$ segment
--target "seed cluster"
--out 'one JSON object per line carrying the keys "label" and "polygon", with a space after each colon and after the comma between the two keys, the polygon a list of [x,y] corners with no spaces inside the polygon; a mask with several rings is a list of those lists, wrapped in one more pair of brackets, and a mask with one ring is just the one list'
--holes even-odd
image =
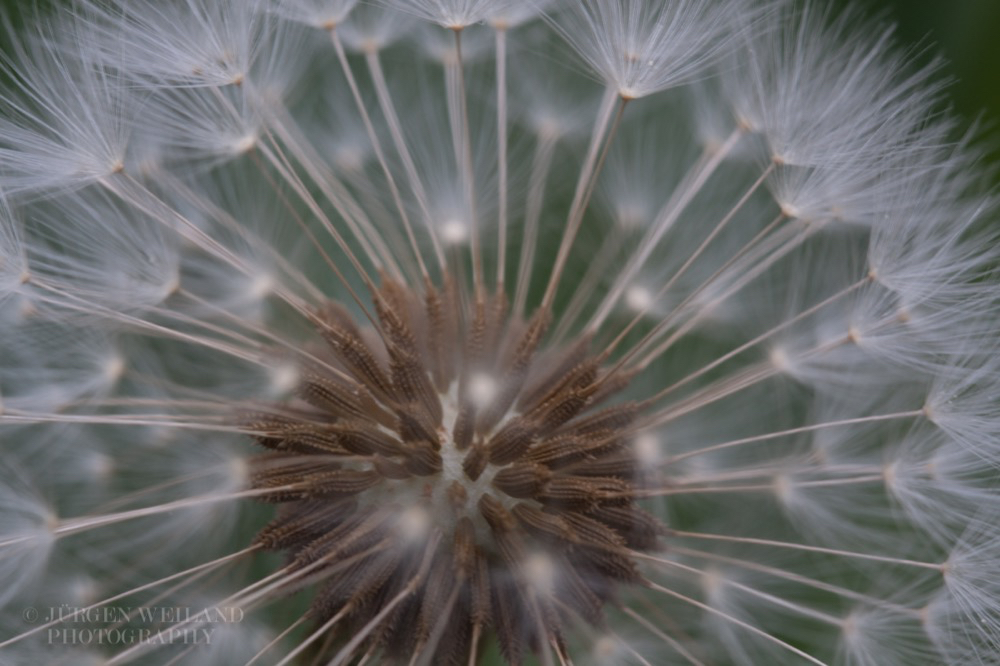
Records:
{"label": "seed cluster", "polygon": [[550,317],[542,311],[526,321],[510,315],[504,296],[477,296],[464,303],[448,277],[440,288],[428,283],[422,293],[387,278],[372,294],[375,327],[362,327],[340,304],[326,303],[315,312],[314,323],[325,344],[301,364],[298,400],[257,410],[246,421],[269,452],[253,459],[253,487],[274,490],[266,499],[280,503],[278,516],[256,536],[260,546],[287,552],[297,581],[320,582],[312,608],[319,625],[331,625],[326,651],[362,634],[358,655],[373,650],[387,663],[406,662],[419,653],[435,664],[466,664],[487,632],[494,632],[508,663],[519,664],[527,651],[564,650],[568,627],[601,624],[604,605],[613,599],[618,584],[642,581],[632,552],[654,549],[663,527],[635,503],[646,476],[632,449],[638,405],[620,402],[600,407],[628,383],[628,373],[601,368],[603,359],[589,353],[586,338],[552,350],[541,348]]}

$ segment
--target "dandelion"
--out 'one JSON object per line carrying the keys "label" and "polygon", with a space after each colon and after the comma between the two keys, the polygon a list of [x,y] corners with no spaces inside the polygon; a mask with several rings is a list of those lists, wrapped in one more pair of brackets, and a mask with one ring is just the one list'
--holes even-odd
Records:
{"label": "dandelion", "polygon": [[1000,436],[995,201],[985,192],[970,140],[955,141],[932,64],[921,69],[896,52],[889,28],[819,9],[819,3],[569,0],[192,0],[160,2],[78,0],[19,36],[7,61],[0,127],[0,649],[4,663],[199,664],[994,664],[1000,662]]}

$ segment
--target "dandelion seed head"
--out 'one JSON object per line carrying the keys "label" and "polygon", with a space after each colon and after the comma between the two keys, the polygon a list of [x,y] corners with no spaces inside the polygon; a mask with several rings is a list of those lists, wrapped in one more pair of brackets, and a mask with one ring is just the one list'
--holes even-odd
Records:
{"label": "dandelion seed head", "polygon": [[[992,664],[1000,640],[997,305],[996,197],[984,191],[974,146],[944,111],[936,61],[921,67],[894,46],[891,28],[811,2],[672,0],[231,0],[75,1],[14,36],[0,97],[0,639],[21,663],[361,663],[474,665],[490,658],[509,664]],[[86,603],[112,615],[122,608],[236,609],[243,619],[224,623],[176,617],[155,626],[174,641],[57,645],[48,631],[108,629],[90,617],[26,623],[23,609]],[[205,630],[212,644],[180,645]]]}

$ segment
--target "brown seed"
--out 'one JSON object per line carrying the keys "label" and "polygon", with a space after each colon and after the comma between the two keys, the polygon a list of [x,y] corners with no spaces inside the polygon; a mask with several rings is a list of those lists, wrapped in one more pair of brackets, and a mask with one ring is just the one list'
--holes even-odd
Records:
{"label": "brown seed", "polygon": [[494,534],[500,533],[504,534],[512,532],[516,528],[516,524],[511,515],[496,498],[489,494],[485,494],[479,499],[478,508],[480,513],[489,525]]}
{"label": "brown seed", "polygon": [[537,434],[537,428],[526,419],[519,417],[511,421],[506,425],[494,436],[488,442],[489,462],[495,465],[506,465],[516,460],[530,448]]}
{"label": "brown seed", "polygon": [[606,600],[589,585],[573,566],[565,562],[559,569],[560,573],[560,582],[558,590],[558,595],[564,606],[581,615],[594,626],[600,626],[604,620],[602,610]]}
{"label": "brown seed", "polygon": [[587,511],[603,503],[614,504],[627,504],[631,501],[632,493],[631,486],[626,482],[611,478],[593,478],[562,476],[552,479],[538,495],[536,499],[552,510]]}
{"label": "brown seed", "polygon": [[373,469],[386,479],[398,480],[410,478],[414,475],[405,465],[380,455],[375,455],[372,460]]}
{"label": "brown seed", "polygon": [[596,548],[605,548],[615,551],[623,552],[624,539],[613,530],[599,521],[574,512],[563,513],[563,518],[573,532],[571,538],[575,543]]}
{"label": "brown seed", "polygon": [[513,515],[523,529],[536,538],[544,542],[553,541],[570,541],[573,536],[572,530],[561,515],[554,513],[549,513],[527,503],[518,503],[512,510]]}
{"label": "brown seed", "polygon": [[429,445],[421,443],[407,449],[405,467],[415,475],[420,476],[428,476],[440,472],[442,468],[442,461],[440,455]]}
{"label": "brown seed", "polygon": [[308,474],[303,479],[303,483],[306,487],[309,497],[338,497],[354,495],[376,486],[381,482],[382,478],[378,473],[372,470],[336,470],[336,471]]}
{"label": "brown seed", "polygon": [[511,465],[502,469],[495,475],[492,483],[494,487],[510,496],[518,498],[529,498],[534,497],[551,476],[549,470],[542,465],[521,463]]}
{"label": "brown seed", "polygon": [[477,416],[476,433],[484,434],[493,429],[499,421],[509,409],[521,391],[528,373],[528,366],[548,326],[550,318],[546,311],[539,311],[532,319],[517,345],[509,362],[503,370],[501,388],[495,399]]}
{"label": "brown seed", "polygon": [[352,500],[336,502],[310,500],[283,505],[286,509],[259,532],[253,541],[268,549],[296,549],[321,536],[328,530],[340,524],[345,518],[356,510],[357,504]]}
{"label": "brown seed", "polygon": [[488,461],[485,447],[480,444],[475,444],[468,452],[463,460],[463,471],[470,480],[476,481],[485,469]]}
{"label": "brown seed", "polygon": [[360,336],[348,330],[338,326],[328,325],[323,328],[321,332],[324,338],[332,348],[336,356],[356,378],[370,391],[381,400],[391,402],[393,397],[393,392],[390,381],[386,376],[372,352],[367,346]]}
{"label": "brown seed", "polygon": [[650,551],[659,548],[658,537],[664,534],[664,526],[657,518],[633,504],[619,506],[599,505],[588,512],[587,515],[615,530],[624,540],[628,547],[638,551]]}

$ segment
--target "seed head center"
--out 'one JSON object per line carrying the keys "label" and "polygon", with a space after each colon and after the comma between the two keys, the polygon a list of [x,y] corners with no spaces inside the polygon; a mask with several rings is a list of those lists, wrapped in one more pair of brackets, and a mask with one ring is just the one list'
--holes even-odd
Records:
{"label": "seed head center", "polygon": [[269,452],[255,458],[251,477],[254,487],[269,490],[264,499],[279,504],[278,516],[256,536],[260,546],[289,552],[291,571],[322,581],[312,608],[319,622],[342,613],[348,625],[361,627],[387,611],[379,604],[405,591],[409,601],[392,611],[384,626],[418,620],[419,632],[389,632],[389,654],[409,655],[437,627],[446,606],[456,627],[452,640],[439,640],[441,663],[449,663],[471,636],[492,628],[505,650],[561,643],[567,626],[601,622],[602,609],[619,585],[641,579],[633,552],[656,548],[661,525],[636,504],[646,462],[634,446],[636,405],[612,400],[628,384],[628,373],[604,369],[585,338],[553,349],[542,345],[550,318],[544,311],[526,320],[509,316],[505,296],[479,297],[467,304],[446,277],[441,288],[426,284],[422,292],[388,279],[371,293],[376,318],[365,325],[337,303],[326,303],[315,310],[314,324],[321,343],[300,360],[295,400],[254,410],[245,419]]}

